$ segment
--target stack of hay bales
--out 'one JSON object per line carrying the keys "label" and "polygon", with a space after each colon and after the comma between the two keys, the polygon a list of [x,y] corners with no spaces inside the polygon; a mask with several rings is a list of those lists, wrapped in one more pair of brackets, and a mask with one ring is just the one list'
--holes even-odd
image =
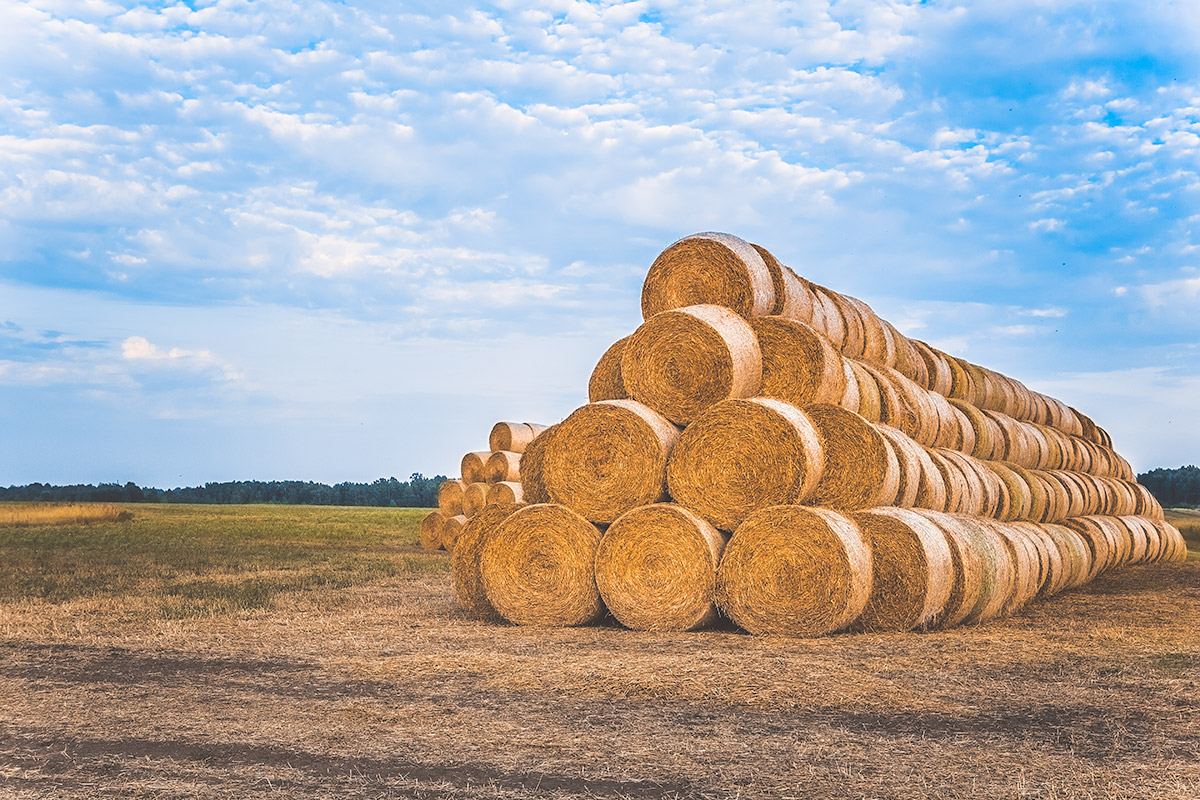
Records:
{"label": "stack of hay bales", "polygon": [[547,427],[541,424],[500,421],[494,425],[489,436],[489,450],[466,453],[461,460],[461,478],[444,481],[438,489],[438,509],[423,518],[420,530],[420,540],[423,548],[432,551],[441,550],[454,551],[456,543],[468,524],[488,506],[524,504],[524,492],[520,474],[521,456]]}
{"label": "stack of hay bales", "polygon": [[651,266],[642,293],[643,325],[605,352],[589,380],[589,403],[545,431],[493,430],[492,452],[467,454],[461,484],[446,482],[444,505],[431,516],[429,541],[454,550],[454,586],[464,608],[475,616],[536,625],[584,625],[609,612],[628,628],[691,631],[723,614],[750,632],[814,636],[846,629],[869,631],[941,628],[1012,614],[1032,599],[1081,585],[1112,568],[1185,558],[1183,539],[1100,427],[1082,413],[1009,377],[910,339],[860,301],[801,278],[762,248],[727,234],[705,233],[684,238],[667,248]]}

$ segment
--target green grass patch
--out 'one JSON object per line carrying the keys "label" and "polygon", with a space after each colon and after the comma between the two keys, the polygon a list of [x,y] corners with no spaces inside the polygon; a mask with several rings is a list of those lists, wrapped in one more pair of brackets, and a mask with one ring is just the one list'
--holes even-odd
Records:
{"label": "green grass patch", "polygon": [[1200,560],[1200,511],[1192,509],[1166,509],[1166,520],[1176,527],[1182,535],[1187,545],[1188,551],[1188,560]]}
{"label": "green grass patch", "polygon": [[269,608],[278,593],[348,588],[390,578],[448,572],[446,556],[423,553],[419,548],[418,526],[427,509],[255,505],[241,506],[177,505],[137,505],[132,520],[23,527],[0,526],[0,604],[31,599],[59,603],[81,598],[149,597],[155,599],[162,615],[173,619]]}

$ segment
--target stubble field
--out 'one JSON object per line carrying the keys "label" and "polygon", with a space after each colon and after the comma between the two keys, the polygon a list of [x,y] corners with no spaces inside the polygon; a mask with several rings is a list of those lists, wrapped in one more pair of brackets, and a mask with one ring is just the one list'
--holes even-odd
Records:
{"label": "stubble field", "polygon": [[607,797],[754,798],[1200,798],[1200,553],[1200,514],[1175,515],[1192,551],[1186,565],[1134,567],[1030,607],[1016,618],[929,634],[836,636],[815,640],[752,637],[729,628],[686,634],[644,634],[611,627],[541,630],[478,623],[460,614],[448,581],[449,557],[418,550],[417,510],[247,506],[131,506],[132,520],[0,528],[0,797],[559,798]]}

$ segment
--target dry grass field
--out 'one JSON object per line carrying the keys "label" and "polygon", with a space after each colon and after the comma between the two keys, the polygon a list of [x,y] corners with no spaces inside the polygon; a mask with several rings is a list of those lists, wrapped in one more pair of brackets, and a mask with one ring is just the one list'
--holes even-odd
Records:
{"label": "dry grass field", "polygon": [[[421,553],[416,545],[419,511],[347,508],[134,506],[132,520],[0,529],[0,797],[7,798],[342,798],[1188,798],[1200,798],[1200,555],[1177,567],[1134,567],[991,624],[930,634],[844,635],[814,640],[754,637],[729,629],[653,636],[612,627],[543,630],[479,624],[459,613],[449,585],[447,555]],[[1177,515],[1193,551],[1200,550],[1200,514]]]}

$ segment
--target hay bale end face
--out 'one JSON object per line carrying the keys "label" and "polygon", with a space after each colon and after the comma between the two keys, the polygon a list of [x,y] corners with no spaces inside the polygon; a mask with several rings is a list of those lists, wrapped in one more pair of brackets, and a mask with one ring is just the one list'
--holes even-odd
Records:
{"label": "hay bale end face", "polygon": [[684,431],[674,449],[666,469],[670,495],[678,502],[695,511],[719,528],[732,532],[751,512],[768,506],[799,503],[810,496],[820,481],[824,463],[820,441],[814,427],[803,412],[783,402],[767,398],[753,398],[741,400],[727,400],[712,407]]}
{"label": "hay bale end face", "polygon": [[695,234],[679,240],[663,251],[652,264],[643,285],[641,306],[644,318],[648,319],[659,312],[700,304],[710,304],[725,307],[744,317],[768,315],[775,307],[774,280],[770,270],[757,250],[744,240],[728,234],[707,232]]}
{"label": "hay bale end face", "polygon": [[932,626],[944,615],[955,580],[953,559],[945,534],[931,521],[912,511],[898,508],[884,508],[852,513],[850,517],[859,527],[872,551],[873,576],[871,596],[863,612],[853,625],[853,629],[872,632],[887,631],[904,631]]}
{"label": "hay bale end face", "polygon": [[544,427],[533,423],[519,423],[502,421],[496,423],[489,434],[489,445],[492,451],[507,451],[521,454],[536,437]]}
{"label": "hay bale end face", "polygon": [[817,432],[825,462],[821,478],[809,499],[810,504],[843,509],[858,509],[893,505],[900,489],[900,467],[895,453],[883,435],[862,417],[837,406],[817,403],[803,410]]}
{"label": "hay bale end face", "polygon": [[440,511],[433,511],[422,519],[419,530],[419,541],[422,549],[430,552],[439,550],[442,546],[442,529],[450,516]]}
{"label": "hay bale end face", "polygon": [[595,555],[602,535],[597,528],[571,509],[555,504],[540,504],[523,507],[500,522],[484,541],[480,563],[481,577],[488,601],[506,619],[516,624],[540,626],[573,626],[586,624],[599,618],[604,609],[595,581]]}
{"label": "hay bale end face", "polygon": [[626,336],[613,344],[604,352],[590,376],[588,387],[589,402],[596,402],[613,399],[627,399],[629,396],[625,388],[621,370],[621,363],[625,346],[631,337]]}
{"label": "hay bale end face", "polygon": [[790,505],[766,508],[749,516],[730,539],[718,569],[717,602],[726,615],[751,633],[818,636],[841,630],[855,620],[865,607],[871,594],[872,567],[869,547],[858,528],[849,518],[829,510]]}
{"label": "hay bale end face", "polygon": [[486,506],[489,488],[489,484],[480,482],[468,484],[464,492],[463,503],[463,514],[469,517],[478,513]]}
{"label": "hay bale end face", "polygon": [[757,338],[761,354],[762,372],[760,395],[779,399],[798,407],[816,403],[839,404],[846,393],[846,374],[842,357],[821,333],[803,322],[779,316],[753,318],[748,321]]}
{"label": "hay bale end face", "polygon": [[463,501],[466,484],[462,480],[448,479],[441,484],[438,489],[438,509],[448,516],[455,516],[463,513]]}
{"label": "hay bale end face", "polygon": [[486,482],[487,470],[487,462],[493,452],[489,450],[472,452],[465,454],[460,462],[462,481],[467,484]]}
{"label": "hay bale end face", "polygon": [[520,481],[520,466],[521,454],[516,452],[499,450],[492,453],[485,466],[486,483],[495,483],[503,481]]}
{"label": "hay bale end face", "polygon": [[666,419],[649,408],[632,400],[614,400],[585,405],[555,427],[542,459],[541,476],[546,494],[552,501],[571,508],[592,522],[609,524],[631,508],[666,500],[666,471],[667,461],[680,431]]}
{"label": "hay bale end face", "polygon": [[442,549],[449,551],[453,551],[462,532],[470,520],[466,515],[456,515],[445,519],[442,527],[440,531],[440,541]]}
{"label": "hay bale end face", "polygon": [[623,515],[607,529],[600,543],[596,557],[596,580],[603,601],[615,618],[627,627],[639,630],[681,631],[694,630],[712,623],[717,617],[715,602],[716,570],[728,538],[699,516],[676,504],[656,504],[636,508]]}
{"label": "hay bale end face", "polygon": [[625,388],[630,397],[653,409],[674,423],[686,425],[711,405],[724,399],[753,396],[758,392],[761,381],[761,353],[757,338],[745,320],[727,309],[712,305],[698,305],[660,313],[643,323],[631,337],[623,350],[621,370]]}
{"label": "hay bale end face", "polygon": [[524,493],[523,486],[520,482],[512,481],[504,481],[491,484],[488,490],[486,506],[490,506],[498,504],[520,504],[524,502]]}

